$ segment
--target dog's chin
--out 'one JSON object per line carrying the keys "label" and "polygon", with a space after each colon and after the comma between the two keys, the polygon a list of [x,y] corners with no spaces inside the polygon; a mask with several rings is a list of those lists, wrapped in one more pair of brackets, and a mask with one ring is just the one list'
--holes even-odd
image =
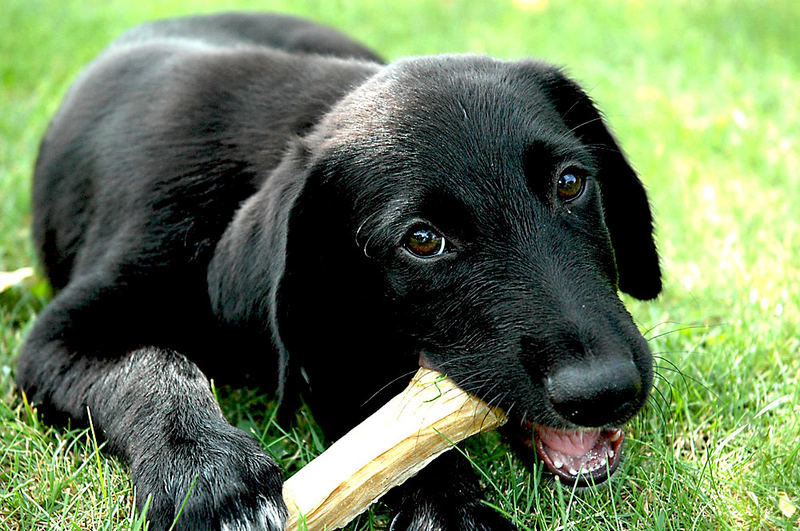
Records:
{"label": "dog's chin", "polygon": [[525,421],[520,428],[517,436],[524,450],[531,455],[537,455],[544,464],[546,470],[566,486],[579,488],[602,484],[615,473],[621,461],[625,433],[621,428],[585,429],[561,429],[540,425]]}

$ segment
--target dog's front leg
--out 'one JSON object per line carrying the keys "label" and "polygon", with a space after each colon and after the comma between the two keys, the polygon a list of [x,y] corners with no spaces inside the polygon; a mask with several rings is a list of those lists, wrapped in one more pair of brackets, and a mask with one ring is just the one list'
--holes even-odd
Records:
{"label": "dog's front leg", "polygon": [[409,531],[413,530],[436,531],[514,531],[518,528],[482,501],[483,494],[471,465],[467,459],[456,450],[451,450],[438,458],[415,477],[389,493],[386,501],[395,513],[389,531]]}
{"label": "dog's front leg", "polygon": [[130,465],[139,509],[147,508],[147,516],[152,530],[166,530],[177,520],[174,529],[197,530],[283,530],[287,512],[281,495],[282,471],[252,437],[228,424],[213,396],[208,381],[195,364],[176,352],[154,347],[139,348],[115,358],[76,354],[74,344],[45,332],[49,312],[45,312],[26,343],[20,362],[18,380],[30,397],[44,408],[86,422],[89,414],[95,428],[108,441],[109,449],[123,457]]}
{"label": "dog's front leg", "polygon": [[152,496],[146,515],[155,529],[168,528],[180,511],[177,529],[283,530],[286,512],[281,495],[282,471],[251,436],[228,424],[212,395],[206,378],[194,364],[177,353],[154,348],[144,348],[128,354],[120,365],[101,379],[90,397],[90,402],[95,404],[94,416],[105,420],[104,427],[108,439],[120,445],[130,462],[139,506],[143,507],[148,496]]}

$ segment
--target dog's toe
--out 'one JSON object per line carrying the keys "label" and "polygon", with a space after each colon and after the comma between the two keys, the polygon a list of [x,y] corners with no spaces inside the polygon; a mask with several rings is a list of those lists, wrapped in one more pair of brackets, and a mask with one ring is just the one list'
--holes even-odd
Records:
{"label": "dog's toe", "polygon": [[259,504],[255,509],[247,514],[243,514],[236,518],[229,519],[222,522],[221,527],[221,531],[284,531],[286,526],[287,514],[286,508],[281,500],[277,499],[269,500],[264,497],[260,497]]}

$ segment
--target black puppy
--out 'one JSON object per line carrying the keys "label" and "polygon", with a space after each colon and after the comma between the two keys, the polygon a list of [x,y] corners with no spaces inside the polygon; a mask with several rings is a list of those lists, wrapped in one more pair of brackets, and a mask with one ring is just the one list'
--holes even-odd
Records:
{"label": "black puppy", "polygon": [[[19,384],[46,414],[81,422],[91,417],[112,450],[129,462],[140,508],[151,497],[148,514],[153,529],[167,529],[191,488],[178,529],[283,529],[282,471],[254,440],[226,422],[210,391],[206,374],[220,378],[240,374],[286,398],[311,389],[311,408],[328,434],[340,435],[380,405],[420,364],[444,371],[467,390],[508,410],[514,419],[509,435],[528,457],[538,454],[565,483],[601,482],[619,464],[623,424],[641,408],[651,388],[651,354],[617,295],[618,289],[643,299],[655,297],[662,286],[645,191],[586,94],[556,68],[534,61],[508,62],[470,55],[414,58],[383,66],[373,53],[335,31],[292,18],[250,14],[230,14],[151,23],[125,34],[86,69],[71,88],[42,143],[34,180],[34,235],[46,271],[58,294],[37,320],[23,348],[17,373]],[[499,529],[512,527],[481,502],[475,476],[452,451],[393,496],[393,529]]]}

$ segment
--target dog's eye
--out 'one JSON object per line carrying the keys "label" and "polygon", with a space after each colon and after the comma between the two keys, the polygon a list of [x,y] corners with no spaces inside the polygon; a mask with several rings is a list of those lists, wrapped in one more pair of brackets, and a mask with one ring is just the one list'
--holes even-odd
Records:
{"label": "dog's eye", "polygon": [[444,253],[446,245],[446,239],[431,228],[426,226],[419,226],[411,229],[405,237],[404,246],[410,253],[418,257],[427,258],[438,256]]}
{"label": "dog's eye", "polygon": [[581,176],[571,172],[564,172],[559,178],[557,185],[557,196],[563,201],[570,201],[575,199],[580,196],[584,189],[584,180]]}

